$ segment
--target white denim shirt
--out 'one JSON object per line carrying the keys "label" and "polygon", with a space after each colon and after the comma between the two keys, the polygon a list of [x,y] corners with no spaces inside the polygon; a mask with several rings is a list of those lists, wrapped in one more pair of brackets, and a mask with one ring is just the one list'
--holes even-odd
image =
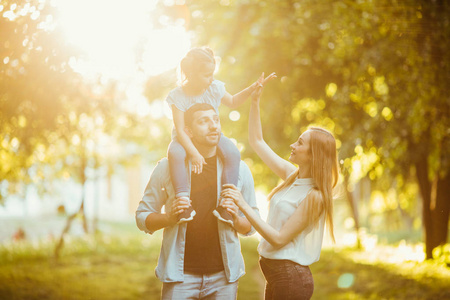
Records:
{"label": "white denim shirt", "polygon": [[[167,158],[163,158],[155,167],[145,190],[144,195],[138,206],[136,213],[136,222],[139,229],[150,234],[154,233],[146,228],[145,221],[148,215],[152,213],[162,213],[163,206],[170,207],[175,198],[175,195],[169,172],[168,162]],[[163,282],[180,282],[184,281],[184,261],[185,239],[187,224],[185,221],[183,224],[163,228],[163,236],[162,245],[157,267],[155,271],[157,278]],[[237,233],[231,226],[218,220],[219,238],[225,274],[229,282],[235,282],[245,274],[244,260],[241,251],[239,238]],[[259,214],[256,202],[253,178],[247,165],[241,161],[240,166],[238,184],[238,188],[241,192],[246,202]],[[218,202],[221,189],[221,184],[222,164],[219,158],[217,161],[217,194]],[[250,232],[245,235],[251,235],[255,232],[253,226]],[[190,175],[190,164],[187,169]],[[244,216],[240,211],[239,216]]]}

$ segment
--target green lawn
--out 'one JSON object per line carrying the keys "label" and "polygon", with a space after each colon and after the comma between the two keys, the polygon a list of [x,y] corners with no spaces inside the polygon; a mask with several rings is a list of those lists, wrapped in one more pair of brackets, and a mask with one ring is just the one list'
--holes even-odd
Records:
{"label": "green lawn", "polygon": [[[119,228],[114,235],[102,235],[73,238],[67,241],[61,258],[56,262],[52,257],[54,242],[50,240],[37,243],[11,243],[0,246],[0,299],[159,299],[161,283],[153,276],[161,243],[161,234],[157,233],[153,236],[142,234],[127,225],[125,229]],[[377,247],[372,254],[359,252],[350,249],[324,250],[320,261],[311,267],[315,281],[315,290],[313,299],[450,299],[450,269],[443,264],[428,262],[402,262],[396,263],[386,262],[380,257],[387,256],[382,250],[377,258]],[[246,263],[247,274],[240,280],[238,299],[262,299],[264,282],[258,266],[256,248],[258,241],[254,238],[242,238],[242,249]]]}

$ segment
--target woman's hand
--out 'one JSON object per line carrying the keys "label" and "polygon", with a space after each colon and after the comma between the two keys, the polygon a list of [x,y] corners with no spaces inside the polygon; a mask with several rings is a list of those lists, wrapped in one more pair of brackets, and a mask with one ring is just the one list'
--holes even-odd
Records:
{"label": "woman's hand", "polygon": [[277,77],[275,73],[276,72],[271,73],[270,75],[265,78],[264,77],[264,71],[255,83],[256,86],[254,91],[252,92],[251,96],[254,101],[260,100],[259,99],[263,88],[266,83],[273,79]]}
{"label": "woman's hand", "polygon": [[196,153],[196,154],[191,156],[192,171],[196,174],[201,174],[202,172],[203,164],[206,164],[206,162],[204,158],[200,153]]}
{"label": "woman's hand", "polygon": [[221,206],[226,209],[232,216],[234,221],[238,216],[239,208],[231,198],[222,198],[220,205]]}
{"label": "woman's hand", "polygon": [[241,193],[234,184],[224,184],[223,187],[224,188],[221,193],[221,197],[225,199],[231,199],[240,209],[245,202],[245,201]]}

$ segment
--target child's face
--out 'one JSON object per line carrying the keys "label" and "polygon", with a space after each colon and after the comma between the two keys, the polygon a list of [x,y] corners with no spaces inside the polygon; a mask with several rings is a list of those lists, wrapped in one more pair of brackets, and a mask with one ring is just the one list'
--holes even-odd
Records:
{"label": "child's face", "polygon": [[214,76],[215,64],[211,63],[207,63],[202,66],[199,70],[195,77],[193,82],[192,83],[196,85],[197,88],[203,91],[203,90],[207,89],[214,79]]}

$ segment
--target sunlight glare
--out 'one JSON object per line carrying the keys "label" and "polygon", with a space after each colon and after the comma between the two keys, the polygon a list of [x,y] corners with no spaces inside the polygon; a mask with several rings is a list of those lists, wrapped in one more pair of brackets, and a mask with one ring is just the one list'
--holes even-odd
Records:
{"label": "sunlight glare", "polygon": [[[77,1],[65,0],[55,0],[55,4],[59,10],[60,16],[59,21],[68,41],[82,51],[86,57],[77,60],[72,65],[76,71],[86,76],[97,74],[116,79],[135,76],[136,72],[143,72],[147,75],[155,75],[176,67],[179,61],[190,46],[190,42],[188,34],[183,26],[167,27],[157,30],[153,28],[152,19],[158,17],[153,15],[157,0],[134,0],[126,2],[114,0],[81,0]],[[143,47],[142,64],[138,65],[137,51],[138,47]]]}
{"label": "sunlight glare", "polygon": [[173,68],[176,68],[181,60],[188,51],[190,47],[190,39],[183,27],[170,26],[164,29],[150,31],[147,36],[148,38],[148,42],[145,47],[143,58],[143,64],[142,66],[146,74],[153,76]]}

